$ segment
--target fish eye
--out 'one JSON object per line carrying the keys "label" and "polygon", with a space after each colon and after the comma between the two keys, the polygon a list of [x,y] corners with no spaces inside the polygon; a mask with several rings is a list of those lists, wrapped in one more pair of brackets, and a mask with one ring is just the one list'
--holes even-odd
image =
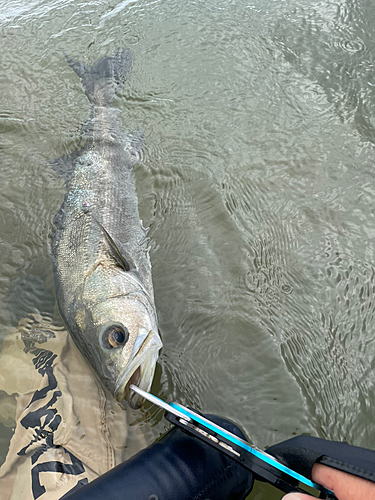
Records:
{"label": "fish eye", "polygon": [[128,341],[129,335],[128,331],[126,328],[116,325],[108,328],[104,331],[102,339],[105,347],[110,348],[115,348],[119,347],[123,345]]}

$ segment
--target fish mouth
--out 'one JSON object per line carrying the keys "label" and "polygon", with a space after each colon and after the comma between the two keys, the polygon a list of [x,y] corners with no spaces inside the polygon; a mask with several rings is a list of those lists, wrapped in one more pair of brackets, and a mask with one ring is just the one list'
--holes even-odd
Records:
{"label": "fish mouth", "polygon": [[145,400],[134,391],[130,389],[130,385],[134,384],[147,392],[149,391],[153,380],[158,354],[162,344],[158,334],[151,330],[135,354],[133,353],[129,362],[124,372],[119,379],[115,392],[115,396],[118,401],[127,400],[130,407],[134,409],[139,409]]}
{"label": "fish mouth", "polygon": [[131,408],[136,409],[140,408],[144,402],[143,398],[139,397],[130,387],[131,385],[140,386],[141,378],[141,365],[135,371],[128,382],[125,387],[125,398],[128,402]]}

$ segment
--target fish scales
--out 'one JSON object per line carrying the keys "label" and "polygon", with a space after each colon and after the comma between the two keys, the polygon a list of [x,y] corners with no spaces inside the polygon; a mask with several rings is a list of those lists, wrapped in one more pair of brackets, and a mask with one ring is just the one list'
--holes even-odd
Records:
{"label": "fish scales", "polygon": [[129,50],[117,51],[115,57],[104,57],[92,67],[66,59],[81,79],[87,96],[92,105],[90,118],[83,128],[82,146],[69,155],[64,155],[53,163],[53,168],[60,173],[65,180],[67,191],[60,210],[55,216],[51,244],[56,295],[61,315],[78,347],[97,373],[102,381],[119,400],[127,395],[132,406],[139,406],[139,397],[133,392],[126,391],[130,380],[136,378],[140,387],[148,391],[150,387],[161,342],[158,333],[149,255],[145,230],[139,218],[137,195],[132,170],[137,158],[138,145],[133,137],[122,133],[118,109],[112,106],[117,91],[122,85],[130,68],[132,59]]}

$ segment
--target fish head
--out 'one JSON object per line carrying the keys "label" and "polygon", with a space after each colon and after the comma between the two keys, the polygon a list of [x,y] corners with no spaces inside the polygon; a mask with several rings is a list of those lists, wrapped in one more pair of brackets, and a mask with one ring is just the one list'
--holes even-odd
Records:
{"label": "fish head", "polygon": [[134,384],[144,390],[149,391],[152,383],[159,351],[162,346],[161,340],[158,333],[156,317],[154,309],[143,294],[133,294],[109,298],[86,310],[89,314],[88,321],[85,321],[85,341],[84,353],[104,384],[119,401],[126,399],[132,408],[139,408],[144,401],[135,392],[130,390],[130,385]]}

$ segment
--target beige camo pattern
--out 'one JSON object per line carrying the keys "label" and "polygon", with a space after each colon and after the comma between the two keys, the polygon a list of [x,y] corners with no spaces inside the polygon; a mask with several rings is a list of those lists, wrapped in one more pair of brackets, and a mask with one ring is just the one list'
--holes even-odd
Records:
{"label": "beige camo pattern", "polygon": [[[0,357],[0,421],[7,426],[15,427],[6,459],[0,470],[0,488],[2,500],[58,500],[81,480],[90,481],[131,456],[146,445],[146,439],[137,426],[131,427],[133,435],[129,436],[126,418],[132,420],[134,411],[123,407],[104,389],[94,373],[76,348],[66,330],[54,327],[49,319],[36,315],[23,321],[5,337]],[[82,462],[84,471],[78,475],[49,471],[32,474],[34,467],[47,463],[60,462],[64,464],[72,464],[70,453]],[[49,351],[55,388],[45,391],[51,384],[47,373],[40,373],[34,363],[39,349]],[[42,415],[39,425],[26,428],[21,423],[23,418],[30,419],[31,413],[39,410]],[[46,426],[45,407],[61,417],[58,427],[53,431],[53,418]],[[53,446],[49,446],[43,434],[53,432]],[[33,464],[32,456],[44,446],[45,450]],[[29,404],[37,390],[40,398]],[[43,435],[36,439],[36,435],[42,427]],[[24,447],[28,447],[24,455],[18,454]],[[40,483],[36,493],[34,480]],[[41,488],[45,490],[41,495]]]}

